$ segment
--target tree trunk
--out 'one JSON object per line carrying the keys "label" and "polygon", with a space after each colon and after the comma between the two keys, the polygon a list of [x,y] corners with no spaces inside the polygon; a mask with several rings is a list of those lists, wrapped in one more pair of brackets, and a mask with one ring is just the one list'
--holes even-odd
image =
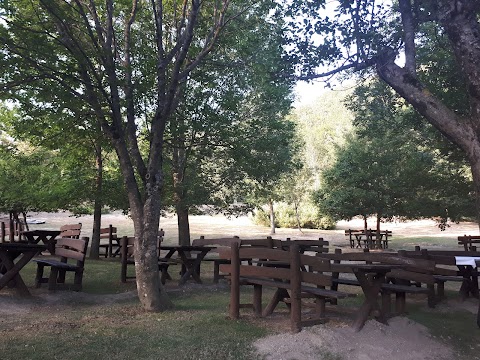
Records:
{"label": "tree trunk", "polygon": [[176,206],[177,219],[178,229],[178,241],[179,245],[184,246],[189,246],[191,243],[190,235],[189,218],[189,211],[187,207],[181,206],[182,205]]}
{"label": "tree trunk", "polygon": [[272,200],[270,200],[269,203],[269,208],[270,222],[271,234],[275,234],[275,228],[276,230],[275,221],[274,205]]}
{"label": "tree trunk", "polygon": [[365,215],[363,215],[364,227],[364,228],[365,233],[368,229],[367,216]]}
{"label": "tree trunk", "polygon": [[158,265],[158,248],[157,243],[161,205],[161,190],[163,186],[162,160],[161,153],[156,153],[152,158],[151,164],[148,168],[148,172],[145,176],[145,197],[142,196],[138,187],[126,145],[122,136],[112,143],[114,143],[122,172],[129,201],[131,216],[133,221],[136,241],[134,247],[136,279],[139,300],[146,311],[163,311],[174,307],[160,281]]}
{"label": "tree trunk", "polygon": [[376,230],[377,234],[379,234],[381,230],[381,215],[379,214],[377,214],[376,221]]}
{"label": "tree trunk", "polygon": [[95,144],[96,156],[96,170],[95,189],[94,210],[92,239],[91,243],[89,259],[98,259],[99,257],[100,234],[101,222],[101,213],[103,205],[102,193],[103,187],[103,164],[102,149],[100,144]]}
{"label": "tree trunk", "polygon": [[302,230],[300,220],[298,209],[298,204],[295,200],[294,205],[295,215],[296,217],[297,227],[300,233],[301,232],[302,234]]}

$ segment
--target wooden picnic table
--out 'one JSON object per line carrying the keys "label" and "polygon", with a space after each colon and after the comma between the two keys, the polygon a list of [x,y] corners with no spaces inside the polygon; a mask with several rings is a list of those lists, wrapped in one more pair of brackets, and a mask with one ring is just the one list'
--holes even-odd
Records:
{"label": "wooden picnic table", "polygon": [[[477,270],[480,263],[480,256],[455,256],[455,260],[456,264],[459,269],[459,273],[463,276],[464,280],[461,285],[460,292],[462,299],[464,299],[470,295],[478,299],[479,298],[478,277]],[[477,313],[477,324],[480,328],[480,300]]]}
{"label": "wooden picnic table", "polygon": [[17,293],[22,296],[29,296],[31,295],[20,274],[20,270],[36,255],[40,252],[46,250],[46,246],[38,244],[20,243],[0,243],[0,289],[8,286],[16,289]]}
{"label": "wooden picnic table", "polygon": [[21,232],[21,236],[24,236],[27,240],[28,243],[33,244],[37,244],[41,241],[46,247],[49,252],[53,255],[55,252],[55,238],[62,232],[59,230],[44,230],[39,229],[26,231]]}
{"label": "wooden picnic table", "polygon": [[392,231],[386,230],[382,230],[378,232],[375,230],[355,230],[349,229],[345,231],[345,235],[348,236],[351,248],[363,248],[361,247],[372,249],[376,248],[379,249],[388,249],[388,237],[392,237]]}
{"label": "wooden picnic table", "polygon": [[[200,271],[199,271],[201,262],[207,253],[216,248],[211,246],[166,246],[162,245],[159,250],[164,250],[168,251],[164,258],[169,261],[176,252],[182,264],[182,275],[178,285],[182,285],[191,278],[198,283],[202,283],[200,276]],[[191,252],[194,252],[196,256],[192,256]]]}
{"label": "wooden picnic table", "polygon": [[364,302],[358,311],[353,324],[354,331],[359,331],[362,329],[370,314],[374,315],[377,321],[382,323],[386,323],[386,317],[381,306],[379,305],[378,300],[382,284],[386,282],[386,274],[393,269],[405,267],[404,265],[388,264],[349,264],[359,283],[365,295],[365,300]]}

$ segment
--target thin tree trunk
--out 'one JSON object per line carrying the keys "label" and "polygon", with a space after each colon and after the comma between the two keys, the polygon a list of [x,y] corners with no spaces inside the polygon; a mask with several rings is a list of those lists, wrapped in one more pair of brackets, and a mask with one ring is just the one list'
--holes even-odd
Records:
{"label": "thin tree trunk", "polygon": [[181,205],[176,207],[177,218],[178,230],[178,241],[179,245],[184,246],[189,246],[191,243],[190,235],[189,218],[189,211],[187,207]]}
{"label": "thin tree trunk", "polygon": [[94,209],[93,228],[92,239],[90,251],[90,255],[89,255],[91,259],[98,259],[99,257],[100,234],[101,222],[101,213],[103,205],[102,193],[103,189],[103,166],[102,149],[100,144],[96,144],[96,168],[95,191]]}
{"label": "thin tree trunk", "polygon": [[24,210],[22,213],[23,221],[23,223],[25,227],[24,231],[29,231],[29,226],[27,222],[27,214]]}
{"label": "thin tree trunk", "polygon": [[269,204],[270,222],[271,234],[275,234],[276,227],[275,224],[275,220],[274,205],[272,199],[271,201],[270,199]]}
{"label": "thin tree trunk", "polygon": [[300,220],[298,209],[298,204],[295,200],[294,205],[295,215],[296,217],[297,227],[300,233],[302,233],[302,230]]}
{"label": "thin tree trunk", "polygon": [[476,198],[477,222],[480,230],[480,155],[477,156],[479,157],[471,157],[470,162],[473,180],[474,188],[475,188]]}
{"label": "thin tree trunk", "polygon": [[364,225],[364,231],[366,232],[368,229],[367,216],[365,215],[363,215]]}

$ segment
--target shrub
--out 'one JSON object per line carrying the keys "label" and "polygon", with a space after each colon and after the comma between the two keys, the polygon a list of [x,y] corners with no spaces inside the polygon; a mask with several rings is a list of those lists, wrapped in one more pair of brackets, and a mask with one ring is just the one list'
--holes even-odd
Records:
{"label": "shrub", "polygon": [[[302,228],[317,229],[322,229],[327,230],[335,228],[335,222],[332,218],[320,214],[317,208],[312,204],[305,203],[301,205],[299,209],[299,215],[300,225]],[[297,228],[297,221],[293,205],[282,203],[276,203],[274,207],[276,219],[275,226],[279,228]],[[265,226],[270,226],[269,210],[264,208],[257,208],[253,215],[253,220],[255,224]]]}

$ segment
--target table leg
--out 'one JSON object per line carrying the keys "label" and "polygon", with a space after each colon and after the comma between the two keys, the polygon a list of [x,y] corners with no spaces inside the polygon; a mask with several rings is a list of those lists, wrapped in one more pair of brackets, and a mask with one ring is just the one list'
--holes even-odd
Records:
{"label": "table leg", "polygon": [[477,314],[477,324],[479,328],[480,326],[480,300],[479,303]]}
{"label": "table leg", "polygon": [[357,245],[356,248],[360,248],[362,247],[361,242],[362,238],[361,235],[355,235],[356,241],[357,241]]}
{"label": "table leg", "polygon": [[355,331],[359,331],[362,329],[370,314],[373,313],[378,322],[386,323],[385,316],[378,302],[378,295],[380,292],[381,286],[385,281],[385,274],[376,274],[370,281],[364,272],[358,271],[354,271],[355,274],[365,295],[365,301],[359,310],[353,325]]}
{"label": "table leg", "polygon": [[0,289],[6,286],[9,282],[13,280],[15,289],[19,295],[24,296],[29,296],[31,295],[28,289],[20,275],[19,271],[35,256],[36,252],[26,252],[22,254],[19,260],[15,263],[11,260],[7,253],[3,252],[0,252],[0,264],[5,267],[7,271],[3,275],[0,279]]}
{"label": "table leg", "polygon": [[479,298],[478,279],[473,273],[473,267],[469,266],[458,266],[459,269],[464,279],[461,285],[460,292],[461,299],[464,300],[471,295],[476,298]]}
{"label": "table leg", "polygon": [[182,251],[178,251],[180,258],[181,256],[182,261],[185,266],[185,271],[182,276],[179,282],[180,285],[184,284],[191,277],[198,283],[202,283],[199,272],[196,271],[200,266],[201,262],[205,256],[211,249],[208,249],[197,254],[196,258],[187,257],[186,253]]}
{"label": "table leg", "polygon": [[288,298],[290,297],[287,290],[283,288],[277,288],[272,298],[269,303],[266,307],[263,312],[263,316],[267,316],[272,314],[279,302],[283,301],[283,299]]}

